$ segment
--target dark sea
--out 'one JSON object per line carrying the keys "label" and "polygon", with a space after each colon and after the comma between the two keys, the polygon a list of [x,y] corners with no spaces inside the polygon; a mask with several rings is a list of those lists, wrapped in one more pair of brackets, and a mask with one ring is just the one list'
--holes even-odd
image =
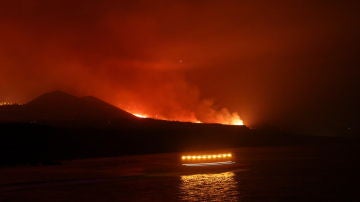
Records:
{"label": "dark sea", "polygon": [[0,201],[34,201],[38,202],[77,201],[85,202],[96,201],[102,202],[109,201],[203,201],[342,201],[360,201],[359,168],[359,149],[342,145],[320,145],[315,146],[267,147],[253,147],[229,149],[234,155],[235,164],[230,167],[221,167],[213,169],[184,169],[179,162],[180,153],[175,153],[107,158],[65,161],[61,165],[51,166],[22,166],[10,168],[0,168]]}

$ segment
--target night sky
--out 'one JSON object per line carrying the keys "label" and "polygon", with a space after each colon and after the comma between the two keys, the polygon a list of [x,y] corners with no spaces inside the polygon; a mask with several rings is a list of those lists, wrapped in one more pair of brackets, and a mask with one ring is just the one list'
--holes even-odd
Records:
{"label": "night sky", "polygon": [[265,124],[312,134],[329,135],[359,127],[359,100],[360,7],[359,1],[316,1],[312,0],[294,1],[283,0],[275,1],[209,1],[202,0],[138,1],[134,0],[124,1],[29,0],[19,1],[1,1],[0,11],[0,99],[23,103],[42,93],[54,90],[63,90],[80,96],[92,95],[131,112],[173,120],[213,122],[238,114],[248,126],[256,126]]}

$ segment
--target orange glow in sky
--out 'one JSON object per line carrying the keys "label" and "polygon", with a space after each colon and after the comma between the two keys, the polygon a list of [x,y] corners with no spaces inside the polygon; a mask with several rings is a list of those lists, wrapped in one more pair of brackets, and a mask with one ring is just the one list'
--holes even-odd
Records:
{"label": "orange glow in sky", "polygon": [[2,1],[0,8],[0,21],[4,26],[0,26],[0,102],[9,100],[18,103],[26,103],[42,93],[59,90],[78,96],[94,96],[133,114],[138,117],[197,123],[213,123],[254,127],[265,124],[277,127],[290,127],[295,130],[311,131],[315,134],[322,130],[325,136],[328,130],[338,131],[338,127],[345,129],[358,122],[359,107],[358,88],[360,82],[358,78],[360,62],[358,58],[360,28],[358,24],[360,17],[357,7],[352,1],[295,1],[281,0],[276,3],[269,1],[190,1],[177,0],[169,1],[130,1],[92,1],[88,2],[72,0]]}

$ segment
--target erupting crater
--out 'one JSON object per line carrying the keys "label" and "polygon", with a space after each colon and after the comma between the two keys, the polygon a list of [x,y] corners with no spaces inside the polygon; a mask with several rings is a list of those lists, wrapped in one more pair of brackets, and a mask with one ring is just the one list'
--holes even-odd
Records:
{"label": "erupting crater", "polygon": [[159,116],[154,117],[152,116],[140,113],[133,113],[129,112],[133,115],[138,118],[149,118],[161,120],[174,121],[188,122],[195,123],[200,123],[198,124],[205,123],[216,123],[226,125],[236,125],[241,126],[245,125],[243,121],[236,113],[230,118],[228,120],[224,119],[212,121],[202,121],[197,119],[191,118],[172,119],[170,119]]}

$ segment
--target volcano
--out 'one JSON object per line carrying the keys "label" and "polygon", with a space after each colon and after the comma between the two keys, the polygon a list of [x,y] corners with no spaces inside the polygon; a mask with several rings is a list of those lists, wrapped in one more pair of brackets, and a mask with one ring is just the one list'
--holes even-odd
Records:
{"label": "volcano", "polygon": [[77,97],[61,91],[56,91],[44,94],[23,105],[13,105],[0,107],[0,121],[5,122],[21,122],[52,123],[52,124],[68,122],[108,122],[114,120],[130,121],[136,119],[133,115],[92,96],[81,97]]}

